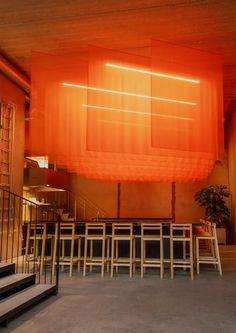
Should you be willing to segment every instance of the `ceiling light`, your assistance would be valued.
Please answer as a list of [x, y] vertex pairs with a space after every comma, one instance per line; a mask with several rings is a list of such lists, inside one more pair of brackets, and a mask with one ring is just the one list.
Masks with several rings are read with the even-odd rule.
[[107, 63], [106, 66], [109, 67], [117, 69], [121, 69], [123, 70], [136, 72], [150, 75], [155, 76], [171, 79], [172, 79], [189, 82], [190, 83], [194, 83], [199, 84], [200, 82], [199, 80], [195, 80], [182, 77], [176, 76], [160, 73], [158, 73], [150, 71], [138, 69], [130, 67], [118, 65]]
[[192, 121], [195, 118], [185, 117], [175, 116], [169, 115], [165, 115], [157, 113], [156, 113], [138, 112], [138, 111], [123, 109], [115, 108], [100, 106], [83, 104], [82, 106], [85, 107], [89, 108], [105, 110], [118, 112], [122, 112], [135, 114], [140, 115], [155, 116], [159, 117], [175, 119]]
[[100, 88], [91, 87], [77, 84], [63, 82], [62, 85], [65, 86], [78, 88], [91, 90], [94, 91], [98, 91], [116, 94], [121, 95], [129, 96], [134, 97], [138, 97], [142, 98], [155, 100], [167, 102], [183, 104], [190, 105], [197, 105], [197, 103], [193, 102], [186, 101], [180, 100], [170, 99], [152, 96], [145, 95], [133, 93], [125, 92], [117, 90], [113, 90]]

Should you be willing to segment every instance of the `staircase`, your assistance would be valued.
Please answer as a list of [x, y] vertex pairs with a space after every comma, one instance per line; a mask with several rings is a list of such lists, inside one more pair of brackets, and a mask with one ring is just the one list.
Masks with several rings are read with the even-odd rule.
[[59, 281], [59, 272], [58, 265], [56, 265], [56, 276], [52, 275], [53, 269], [51, 250], [54, 238], [60, 236], [55, 234], [55, 229], [59, 220], [57, 215], [54, 211], [38, 205], [31, 201], [13, 193], [6, 189], [0, 187], [0, 326], [6, 326], [9, 320], [49, 295], [57, 293]]
[[60, 215], [62, 221], [85, 221], [94, 220], [97, 218], [104, 218], [110, 214], [90, 200], [85, 194], [80, 191], [76, 194], [70, 191], [64, 189], [63, 192], [61, 189], [57, 188], [49, 190], [49, 187], [40, 187], [38, 188], [30, 188], [30, 193], [25, 190], [25, 195], [28, 199], [32, 201], [32, 196], [35, 200], [35, 204], [39, 204], [43, 202], [50, 204], [49, 207], [53, 207], [56, 212]]
[[36, 304], [43, 299], [52, 294], [56, 294], [57, 290], [55, 284], [35, 284], [36, 274], [32, 273], [15, 273], [15, 264], [5, 264], [1, 263], [0, 266], [0, 297], [1, 301], [0, 306], [0, 326], [7, 326], [8, 321], [14, 317], [21, 312], [31, 307]]

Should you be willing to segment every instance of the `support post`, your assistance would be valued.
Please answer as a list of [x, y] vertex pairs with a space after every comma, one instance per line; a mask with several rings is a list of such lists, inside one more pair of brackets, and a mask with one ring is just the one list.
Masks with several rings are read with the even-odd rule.
[[176, 202], [176, 187], [175, 182], [172, 182], [172, 193], [171, 206], [172, 218], [173, 222], [175, 222], [176, 216], [175, 208]]
[[121, 185], [119, 181], [117, 184], [117, 218], [120, 218], [120, 201], [121, 189]]

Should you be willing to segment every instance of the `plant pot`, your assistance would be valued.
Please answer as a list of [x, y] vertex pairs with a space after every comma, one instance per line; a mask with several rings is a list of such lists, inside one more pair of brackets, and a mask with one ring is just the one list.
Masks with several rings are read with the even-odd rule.
[[217, 237], [218, 241], [218, 244], [221, 244], [226, 245], [226, 228], [222, 227], [223, 228], [216, 228]]

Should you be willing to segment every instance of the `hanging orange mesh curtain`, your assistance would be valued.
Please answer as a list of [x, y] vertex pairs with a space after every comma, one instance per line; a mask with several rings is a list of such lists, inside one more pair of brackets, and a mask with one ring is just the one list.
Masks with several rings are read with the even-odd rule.
[[86, 103], [87, 96], [86, 91], [79, 94], [75, 92], [65, 89], [62, 84], [63, 81], [73, 82], [79, 78], [81, 83], [87, 85], [87, 64], [76, 57], [59, 57], [35, 52], [32, 55], [32, 85], [31, 104], [30, 123], [29, 146], [31, 154], [36, 155], [48, 155], [51, 163], [56, 163], [61, 166], [67, 168], [70, 163], [74, 163], [74, 159], [81, 155], [80, 151], [85, 145], [82, 141], [85, 134], [81, 135], [87, 126], [84, 120], [85, 111], [82, 107], [82, 104]]
[[91, 178], [102, 179], [134, 181], [194, 181], [206, 178], [212, 169], [222, 143], [222, 137], [219, 133], [222, 129], [222, 106], [221, 71], [219, 61], [217, 57], [194, 50], [153, 41], [152, 57], [148, 58], [95, 47], [89, 47], [88, 61], [84, 62], [76, 57], [63, 57], [34, 53], [32, 59], [32, 93], [30, 131], [30, 145], [32, 154], [48, 155], [50, 160], [69, 170]]
[[[152, 46], [152, 64], [151, 69], [154, 74], [152, 77], [152, 95], [158, 93], [168, 100], [164, 101], [152, 100], [152, 144], [156, 147], [194, 152], [195, 155], [204, 153], [215, 160], [223, 146], [222, 137], [223, 130], [222, 103], [222, 89], [221, 68], [219, 56], [210, 54], [193, 49], [174, 45], [157, 41], [153, 41]], [[158, 72], [160, 76], [156, 75]]]
[[[150, 147], [150, 125], [151, 105], [150, 101], [151, 89], [151, 85], [150, 76], [144, 76], [140, 74], [113, 68], [111, 64], [117, 64], [130, 67], [131, 63], [134, 67], [140, 66], [147, 69], [150, 67], [150, 59], [100, 48], [90, 47], [89, 51], [88, 66], [88, 85], [98, 90], [88, 90], [88, 104], [87, 108], [88, 118], [88, 130], [87, 134], [88, 150], [100, 152], [120, 153], [124, 154], [123, 159], [130, 158], [130, 154], [141, 155], [149, 153]], [[145, 94], [148, 98], [141, 97]]]

